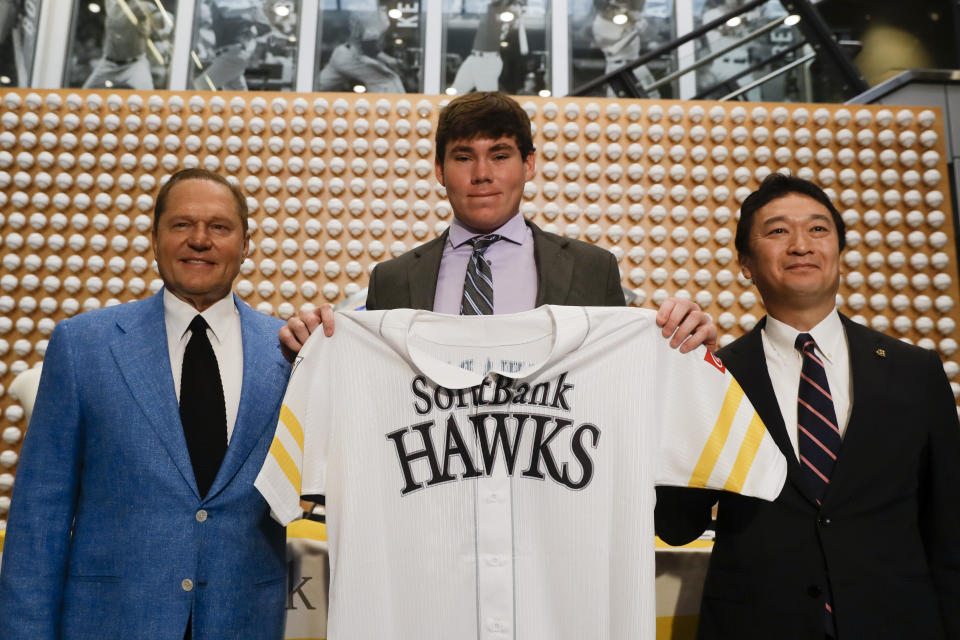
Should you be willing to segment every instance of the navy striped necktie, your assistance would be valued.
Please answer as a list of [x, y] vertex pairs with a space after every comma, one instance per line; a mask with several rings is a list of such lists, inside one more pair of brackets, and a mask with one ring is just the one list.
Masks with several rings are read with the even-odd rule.
[[484, 255], [487, 249], [494, 243], [502, 239], [501, 235], [491, 234], [482, 236], [476, 236], [466, 241], [474, 247], [466, 270], [460, 311], [461, 315], [493, 315], [493, 304], [494, 296], [491, 267]]
[[801, 464], [806, 476], [820, 503], [825, 494], [841, 443], [840, 433], [832, 397], [823, 363], [815, 352], [816, 343], [809, 333], [801, 333], [797, 337], [794, 347], [804, 355], [798, 392], [798, 448]]
[[[802, 353], [803, 359], [798, 394], [798, 452], [806, 480], [815, 492], [818, 505], [822, 503], [841, 444], [839, 425], [823, 362], [815, 352], [816, 343], [810, 334], [802, 333], [797, 336], [795, 348]], [[836, 636], [829, 584], [827, 584], [824, 605], [824, 625], [827, 639]]]

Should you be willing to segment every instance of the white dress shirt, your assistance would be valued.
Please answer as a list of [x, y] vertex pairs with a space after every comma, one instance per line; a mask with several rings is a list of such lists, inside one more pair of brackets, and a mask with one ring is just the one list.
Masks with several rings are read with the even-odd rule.
[[[225, 401], [228, 444], [232, 434], [237, 416], [241, 392], [243, 363], [241, 320], [231, 293], [200, 313], [208, 325], [207, 334], [217, 360]], [[176, 393], [179, 403], [183, 362], [186, 346], [191, 336], [189, 325], [198, 312], [193, 306], [181, 300], [165, 289], [163, 294], [164, 314], [168, 350]]]
[[[800, 331], [768, 315], [765, 326], [761, 332], [766, 362], [770, 378], [794, 452], [798, 455], [797, 412], [798, 391], [802, 365], [802, 354], [794, 348], [796, 338]], [[845, 432], [851, 411], [851, 384], [848, 343], [838, 312], [834, 311], [808, 332], [816, 343], [816, 351], [823, 361], [842, 439]]]

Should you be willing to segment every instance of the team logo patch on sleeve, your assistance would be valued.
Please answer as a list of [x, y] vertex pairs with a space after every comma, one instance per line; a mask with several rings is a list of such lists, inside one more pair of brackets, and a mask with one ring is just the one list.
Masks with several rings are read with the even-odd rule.
[[291, 369], [291, 375], [297, 368], [304, 359], [304, 357], [297, 355]]
[[721, 360], [717, 357], [707, 348], [705, 355], [704, 361], [708, 363], [717, 369], [722, 373], [726, 371], [724, 366]]

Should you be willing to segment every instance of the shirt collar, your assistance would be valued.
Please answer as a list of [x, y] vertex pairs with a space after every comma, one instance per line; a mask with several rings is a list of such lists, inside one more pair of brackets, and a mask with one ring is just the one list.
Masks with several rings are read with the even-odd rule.
[[[842, 352], [842, 342], [844, 338], [843, 326], [837, 311], [833, 311], [810, 330], [806, 332], [810, 334], [816, 343], [817, 351], [825, 357], [831, 364]], [[800, 331], [768, 315], [764, 330], [768, 339], [781, 356], [791, 353], [797, 353], [794, 344]]]
[[[519, 245], [523, 243], [526, 226], [524, 216], [519, 212], [512, 217], [497, 229], [488, 233], [495, 233], [499, 235], [504, 239]], [[453, 248], [458, 248], [474, 237], [490, 234], [486, 233], [477, 233], [468, 229], [455, 218], [450, 227], [448, 240]]]
[[[198, 312], [193, 306], [177, 297], [165, 288], [163, 294], [164, 316], [168, 327], [173, 330], [172, 334], [182, 340], [191, 322]], [[232, 292], [200, 313], [208, 325], [218, 342], [222, 342], [226, 337], [230, 322], [237, 312]]]

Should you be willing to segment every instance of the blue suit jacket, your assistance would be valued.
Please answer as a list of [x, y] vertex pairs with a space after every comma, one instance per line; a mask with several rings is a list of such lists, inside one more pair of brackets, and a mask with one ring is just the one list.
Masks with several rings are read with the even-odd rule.
[[58, 323], [49, 343], [35, 409], [22, 449], [8, 524], [0, 582], [0, 638], [144, 638], [181, 640], [191, 611], [194, 638], [281, 638], [285, 611], [285, 532], [269, 515], [269, 507], [252, 484], [270, 446], [289, 369], [279, 350], [277, 332], [282, 322], [259, 313], [237, 300], [242, 325], [243, 381], [237, 421], [222, 466], [206, 498], [199, 497], [182, 429], [166, 342], [162, 296], [91, 312]]

